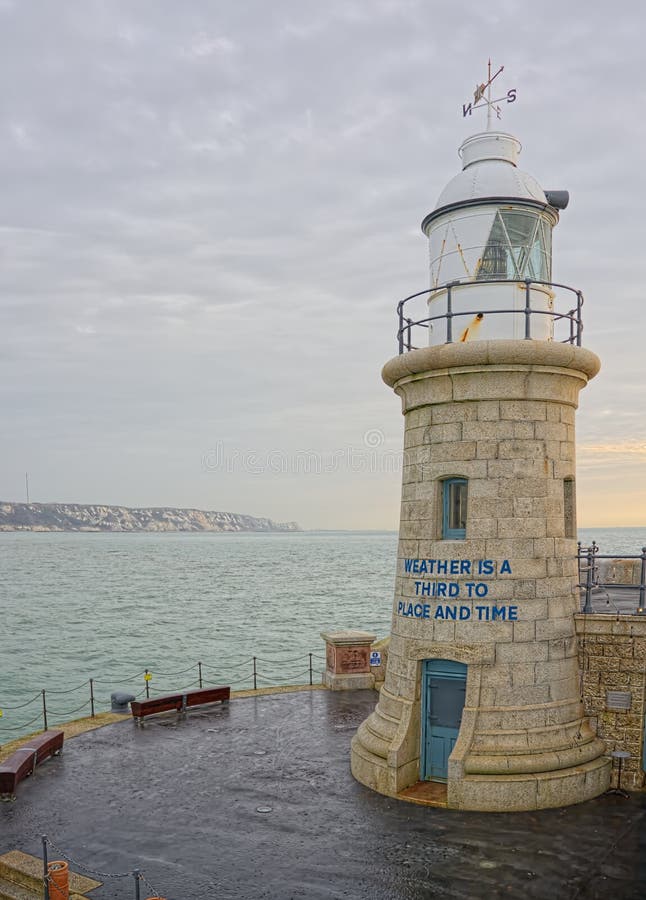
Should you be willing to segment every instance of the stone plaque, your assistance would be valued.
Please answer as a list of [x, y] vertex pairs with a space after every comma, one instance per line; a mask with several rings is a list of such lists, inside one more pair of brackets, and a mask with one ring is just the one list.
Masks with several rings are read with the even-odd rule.
[[632, 696], [630, 692], [618, 691], [607, 691], [606, 698], [606, 710], [628, 711], [631, 708]]
[[370, 647], [336, 647], [336, 672], [343, 674], [358, 673], [370, 673], [370, 668], [369, 659], [370, 651]]

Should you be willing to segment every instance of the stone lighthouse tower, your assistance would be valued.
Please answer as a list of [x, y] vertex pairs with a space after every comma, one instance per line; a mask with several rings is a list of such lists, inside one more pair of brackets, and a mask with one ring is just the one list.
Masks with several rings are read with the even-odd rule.
[[[490, 129], [467, 138], [459, 149], [463, 170], [451, 180], [421, 227], [429, 239], [431, 288], [399, 303], [399, 354], [385, 365], [382, 378], [401, 398], [405, 422], [401, 517], [395, 594], [386, 678], [375, 710], [360, 727], [352, 742], [352, 773], [361, 783], [392, 797], [425, 780], [445, 783], [448, 807], [492, 811], [525, 810], [573, 804], [599, 795], [608, 788], [610, 767], [604, 745], [583, 713], [574, 620], [579, 604], [577, 587], [574, 424], [579, 392], [599, 370], [599, 359], [582, 345], [582, 294], [552, 281], [552, 231], [568, 201], [566, 192], [543, 190], [535, 179], [518, 168], [520, 142], [510, 134]], [[476, 90], [475, 104], [492, 112], [491, 80]]]

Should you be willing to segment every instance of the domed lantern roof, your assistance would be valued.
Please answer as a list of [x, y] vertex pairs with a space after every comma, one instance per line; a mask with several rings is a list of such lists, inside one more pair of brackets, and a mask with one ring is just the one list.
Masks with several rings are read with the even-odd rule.
[[500, 132], [483, 132], [473, 135], [465, 140], [458, 151], [463, 163], [462, 171], [451, 180], [442, 192], [435, 207], [435, 211], [456, 203], [483, 198], [527, 199], [539, 202], [545, 206], [548, 202], [545, 193], [535, 178], [517, 167], [517, 162], [521, 149], [520, 141], [508, 133]]

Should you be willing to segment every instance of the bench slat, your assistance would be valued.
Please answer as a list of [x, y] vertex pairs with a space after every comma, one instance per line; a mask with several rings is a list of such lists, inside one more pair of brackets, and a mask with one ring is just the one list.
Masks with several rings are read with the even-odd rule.
[[131, 701], [132, 716], [139, 719], [154, 713], [182, 709], [185, 701], [186, 707], [191, 707], [219, 701], [230, 700], [230, 686], [220, 686], [218, 687], [197, 689], [181, 693], [171, 694], [139, 701]]
[[33, 772], [35, 767], [49, 757], [60, 751], [63, 747], [64, 731], [48, 731], [30, 738], [28, 744], [15, 750], [0, 766], [0, 794], [14, 794], [18, 783]]

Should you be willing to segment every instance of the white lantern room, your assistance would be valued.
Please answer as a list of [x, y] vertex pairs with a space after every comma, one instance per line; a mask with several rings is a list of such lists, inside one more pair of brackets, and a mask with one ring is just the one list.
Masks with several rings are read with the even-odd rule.
[[423, 221], [422, 228], [429, 241], [430, 263], [430, 290], [428, 294], [428, 333], [430, 345], [467, 340], [516, 339], [552, 340], [554, 336], [554, 296], [552, 283], [552, 230], [558, 221], [558, 210], [567, 206], [568, 196], [564, 191], [544, 191], [534, 177], [517, 167], [522, 145], [513, 135], [499, 131], [486, 131], [467, 138], [459, 149], [463, 170], [451, 180], [442, 192], [434, 209]]

